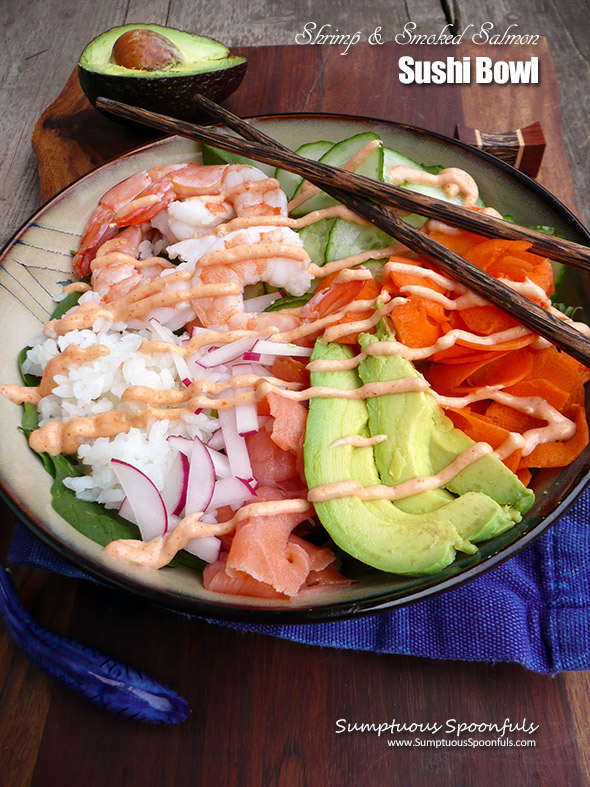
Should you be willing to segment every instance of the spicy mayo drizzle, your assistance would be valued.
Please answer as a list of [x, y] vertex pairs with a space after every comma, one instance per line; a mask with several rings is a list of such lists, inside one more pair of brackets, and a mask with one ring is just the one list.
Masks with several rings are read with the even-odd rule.
[[463, 205], [475, 205], [479, 195], [477, 184], [471, 175], [465, 171], [455, 167], [447, 168], [436, 174], [405, 165], [397, 165], [388, 168], [387, 174], [390, 181], [397, 185], [407, 182], [419, 185], [428, 185], [442, 188], [450, 199], [461, 193]]
[[277, 500], [246, 504], [239, 509], [231, 519], [215, 525], [201, 522], [202, 512], [191, 514], [183, 518], [175, 528], [164, 536], [158, 537], [147, 542], [133, 539], [121, 539], [111, 542], [104, 548], [105, 554], [134, 564], [157, 569], [166, 566], [177, 552], [185, 548], [192, 539], [207, 536], [218, 536], [233, 532], [237, 524], [250, 517], [269, 516], [280, 514], [311, 512], [312, 507], [307, 500], [296, 498], [286, 500]]
[[453, 479], [458, 473], [484, 456], [492, 452], [492, 448], [486, 443], [476, 443], [457, 457], [457, 459], [437, 474], [413, 478], [394, 486], [379, 484], [366, 487], [355, 481], [344, 481], [323, 485], [309, 490], [308, 501], [315, 503], [326, 502], [330, 500], [353, 496], [365, 501], [376, 500], [387, 500], [391, 501], [406, 498], [424, 492], [440, 488]]

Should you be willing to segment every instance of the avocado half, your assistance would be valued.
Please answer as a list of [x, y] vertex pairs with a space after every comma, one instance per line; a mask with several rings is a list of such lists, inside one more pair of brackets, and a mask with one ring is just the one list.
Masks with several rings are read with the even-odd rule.
[[[192, 120], [199, 115], [193, 98], [198, 92], [216, 101], [222, 100], [236, 90], [243, 79], [247, 66], [246, 58], [231, 55], [228, 48], [216, 40], [153, 24], [130, 24], [109, 30], [90, 42], [82, 53], [78, 65], [78, 75], [81, 86], [89, 101], [94, 105], [97, 97], [102, 96], [186, 120]], [[168, 40], [179, 53], [178, 61], [159, 69], [131, 68], [118, 64], [113, 58], [113, 47], [121, 36], [135, 30], [149, 31]]]

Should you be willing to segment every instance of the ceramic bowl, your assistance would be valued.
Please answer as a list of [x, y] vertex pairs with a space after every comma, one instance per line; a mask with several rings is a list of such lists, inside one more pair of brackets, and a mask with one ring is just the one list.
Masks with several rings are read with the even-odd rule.
[[[588, 449], [565, 470], [538, 472], [532, 484], [537, 501], [523, 521], [496, 539], [483, 543], [475, 556], [461, 556], [438, 575], [421, 578], [405, 578], [382, 573], [350, 560], [345, 573], [356, 580], [350, 587], [330, 589], [293, 601], [275, 601], [210, 593], [203, 588], [200, 573], [184, 568], [153, 570], [128, 565], [104, 555], [100, 547], [72, 528], [51, 508], [51, 479], [19, 430], [21, 409], [2, 397], [0, 403], [3, 434], [0, 443], [0, 483], [5, 498], [35, 535], [81, 569], [108, 584], [176, 609], [217, 619], [251, 622], [293, 623], [327, 621], [413, 603], [471, 580], [519, 551], [554, 523], [590, 481]], [[196, 142], [170, 137], [116, 159], [72, 184], [40, 209], [15, 236], [2, 255], [0, 273], [0, 381], [20, 383], [16, 360], [19, 350], [38, 334], [54, 306], [52, 298], [71, 277], [72, 250], [77, 248], [84, 226], [102, 193], [134, 172], [158, 165], [196, 160], [200, 150]], [[323, 139], [337, 141], [366, 130], [375, 130], [387, 145], [422, 163], [461, 167], [471, 173], [479, 185], [483, 200], [524, 225], [547, 225], [573, 241], [590, 244], [590, 235], [567, 208], [537, 183], [500, 160], [444, 136], [408, 126], [364, 118], [318, 114], [267, 116], [255, 121], [267, 133], [294, 149], [305, 142]], [[583, 275], [571, 268], [560, 287], [560, 301], [588, 307], [590, 299]]]

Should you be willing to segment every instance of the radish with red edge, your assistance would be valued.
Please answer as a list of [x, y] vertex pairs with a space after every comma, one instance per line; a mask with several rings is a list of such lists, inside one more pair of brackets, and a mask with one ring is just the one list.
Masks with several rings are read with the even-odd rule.
[[292, 343], [275, 342], [261, 339], [256, 341], [251, 351], [256, 353], [272, 355], [290, 356], [292, 357], [299, 356], [310, 357], [313, 351], [312, 348], [301, 347]]
[[174, 516], [179, 516], [185, 507], [187, 492], [189, 472], [189, 461], [186, 454], [176, 451], [162, 491], [162, 497], [168, 512]]
[[256, 340], [247, 337], [227, 344], [214, 350], [199, 358], [194, 360], [196, 364], [205, 368], [211, 368], [218, 365], [228, 363], [228, 362], [242, 357], [243, 353], [251, 350]]
[[112, 458], [111, 463], [113, 470], [127, 497], [143, 540], [148, 541], [166, 534], [168, 527], [168, 516], [165, 504], [160, 493], [150, 478], [137, 468], [123, 461]]
[[185, 515], [206, 511], [209, 506], [215, 487], [215, 472], [213, 462], [205, 444], [197, 437], [194, 437], [190, 459], [190, 466], [186, 499]]
[[188, 438], [176, 435], [169, 435], [166, 439], [169, 444], [178, 451], [179, 451], [185, 455], [189, 458], [192, 452], [193, 441]]

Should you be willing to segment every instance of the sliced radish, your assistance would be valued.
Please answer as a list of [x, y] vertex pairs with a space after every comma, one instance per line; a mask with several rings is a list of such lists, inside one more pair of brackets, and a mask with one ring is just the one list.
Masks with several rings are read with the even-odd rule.
[[216, 536], [203, 536], [203, 537], [190, 540], [185, 547], [185, 550], [198, 557], [208, 563], [214, 562], [219, 556], [221, 548], [221, 542]]
[[203, 514], [200, 521], [206, 524], [218, 524], [217, 517], [217, 510], [210, 508], [207, 512]]
[[218, 451], [213, 449], [207, 443], [207, 448], [211, 456], [217, 477], [224, 478], [232, 477], [232, 474], [229, 462], [226, 456]]
[[135, 467], [123, 461], [112, 458], [111, 463], [113, 470], [127, 497], [143, 540], [148, 541], [165, 534], [168, 528], [168, 517], [166, 507], [159, 491], [149, 477]]
[[199, 438], [195, 436], [192, 446], [185, 511], [186, 515], [197, 512], [204, 512], [209, 506], [215, 487], [215, 472], [212, 459], [206, 446]]
[[118, 515], [127, 520], [136, 525], [137, 525], [136, 519], [128, 499], [129, 498], [125, 497], [122, 502], [118, 510]]
[[195, 317], [194, 309], [190, 307], [179, 309], [168, 307], [160, 307], [152, 311], [152, 318], [156, 319], [172, 331], [182, 328]]
[[212, 372], [216, 375], [218, 380], [229, 379], [230, 373], [226, 366], [222, 365], [218, 365], [212, 369], [205, 368], [199, 364], [199, 356], [192, 355], [188, 360], [188, 364], [190, 371], [190, 376], [193, 381], [206, 380], [210, 380]]
[[[235, 405], [235, 411], [236, 427], [239, 435], [243, 437], [258, 431], [258, 414], [256, 404], [252, 402]], [[235, 363], [232, 367], [232, 376], [236, 376], [253, 374], [253, 369], [250, 364], [240, 363]], [[241, 388], [233, 390], [235, 394], [242, 393], [246, 390]]]
[[250, 351], [255, 341], [247, 337], [246, 338], [235, 341], [213, 350], [205, 355], [197, 359], [193, 358], [196, 364], [205, 368], [211, 368], [218, 365], [228, 363], [228, 362], [242, 357], [244, 352]]
[[244, 437], [241, 436], [238, 432], [236, 420], [235, 408], [232, 408], [219, 411], [219, 419], [225, 444], [226, 453], [232, 473], [235, 477], [248, 479], [252, 478], [252, 469]]
[[208, 447], [215, 450], [219, 450], [225, 448], [225, 442], [223, 436], [222, 428], [218, 428], [212, 435], [207, 444]]
[[169, 435], [166, 439], [168, 443], [178, 451], [185, 455], [185, 456], [190, 457], [192, 452], [193, 442], [191, 439], [184, 437], [176, 435]]
[[245, 479], [237, 479], [239, 480], [246, 485], [247, 489], [248, 488], [254, 497], [256, 493], [255, 490], [256, 486], [257, 488], [258, 483], [256, 479], [252, 478], [247, 480]]
[[282, 355], [294, 357], [297, 356], [311, 356], [312, 352], [312, 348], [301, 347], [290, 343], [275, 342], [267, 340], [261, 339], [256, 341], [251, 351], [257, 353], [277, 356]]
[[210, 508], [217, 509], [223, 506], [238, 506], [255, 497], [255, 493], [247, 482], [239, 478], [233, 477], [219, 480], [216, 484], [215, 489], [210, 504]]
[[276, 300], [282, 296], [277, 292], [262, 295], [252, 298], [244, 300], [244, 309], [247, 313], [263, 311]]
[[181, 380], [187, 387], [192, 383], [191, 373], [189, 367], [185, 359], [178, 353], [172, 351], [172, 359]]
[[[250, 364], [252, 368], [254, 374], [262, 377], [266, 377], [270, 376], [270, 369], [259, 363], [254, 362]], [[268, 365], [270, 368], [276, 359], [274, 356], [261, 356], [261, 360], [268, 358]]]
[[258, 356], [258, 361], [254, 363], [261, 368], [266, 368], [264, 373], [268, 375], [270, 369], [277, 358], [276, 355], [256, 353], [252, 353], [250, 354]]
[[185, 454], [177, 451], [174, 456], [162, 492], [162, 497], [167, 510], [171, 514], [175, 516], [179, 516], [185, 507], [187, 492], [189, 472], [189, 460]]

